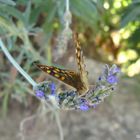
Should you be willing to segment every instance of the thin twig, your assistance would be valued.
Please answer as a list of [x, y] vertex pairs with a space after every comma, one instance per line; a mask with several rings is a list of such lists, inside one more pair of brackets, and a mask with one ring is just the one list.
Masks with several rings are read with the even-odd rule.
[[66, 0], [66, 11], [69, 12], [70, 11], [69, 8], [69, 0]]
[[1, 39], [0, 40], [0, 47], [5, 55], [12, 64], [19, 72], [33, 87], [37, 85], [37, 83], [25, 72], [15, 60], [10, 54], [7, 49], [4, 45]]
[[55, 113], [56, 122], [58, 127], [60, 136], [60, 140], [64, 140], [64, 136], [61, 122], [60, 121], [59, 113], [57, 111], [53, 112]]
[[69, 27], [71, 23], [71, 16], [70, 7], [69, 0], [66, 0], [66, 6], [65, 17], [66, 15], [65, 19], [66, 17], [65, 21], [66, 19], [65, 24], [65, 28], [68, 29], [69, 29]]

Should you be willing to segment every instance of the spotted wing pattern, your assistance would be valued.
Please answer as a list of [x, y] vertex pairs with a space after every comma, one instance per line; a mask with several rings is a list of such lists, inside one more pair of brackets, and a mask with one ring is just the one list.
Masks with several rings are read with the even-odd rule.
[[82, 94], [82, 93], [84, 86], [82, 80], [81, 82], [81, 78], [79, 74], [73, 71], [69, 70], [61, 69], [53, 66], [49, 66], [40, 64], [36, 64], [37, 67], [46, 73], [52, 76], [65, 83], [66, 84], [67, 84], [75, 88], [76, 90], [77, 88], [78, 93], [81, 94]]
[[70, 70], [62, 69], [52, 66], [43, 65], [41, 64], [35, 63], [37, 67], [46, 73], [47, 73], [52, 76], [65, 83], [66, 84], [67, 84], [75, 88], [77, 91], [79, 95], [85, 95], [89, 88], [88, 86], [89, 84], [88, 85], [87, 71], [85, 70], [85, 66], [83, 56], [81, 49], [80, 44], [78, 40], [78, 36], [76, 35], [74, 35], [74, 39], [76, 46], [75, 51], [76, 49], [76, 58], [79, 71], [79, 72], [74, 71]]
[[74, 40], [74, 41], [76, 45], [76, 58], [79, 71], [80, 76], [82, 81], [84, 85], [84, 89], [83, 92], [84, 92], [88, 91], [89, 87], [88, 79], [87, 75], [88, 73], [85, 68], [84, 57], [83, 58], [83, 53], [81, 49], [80, 43], [78, 39], [78, 34], [74, 34], [74, 38], [73, 36]]

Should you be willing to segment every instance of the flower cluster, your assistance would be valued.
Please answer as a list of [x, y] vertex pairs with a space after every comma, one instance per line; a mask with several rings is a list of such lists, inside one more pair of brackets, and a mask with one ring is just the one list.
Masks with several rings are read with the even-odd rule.
[[56, 87], [54, 83], [50, 82], [45, 82], [41, 83], [36, 87], [34, 88], [37, 97], [46, 99], [48, 101], [50, 95], [55, 97], [56, 100], [59, 106], [59, 108], [64, 109], [78, 109], [84, 111], [86, 111], [90, 109], [91, 108], [95, 108], [100, 102], [104, 100], [104, 98], [110, 95], [110, 93], [112, 93], [118, 81], [118, 74], [120, 73], [120, 69], [115, 65], [113, 65], [110, 69], [107, 64], [105, 67], [102, 73], [99, 77], [97, 81], [95, 86], [90, 89], [89, 90], [84, 96], [80, 97], [76, 91], [65, 91], [61, 93], [56, 94]]
[[52, 82], [43, 82], [41, 83], [40, 83], [35, 87], [34, 88], [35, 93], [38, 98], [50, 99], [49, 98], [49, 96], [56, 96], [56, 87], [54, 83]]

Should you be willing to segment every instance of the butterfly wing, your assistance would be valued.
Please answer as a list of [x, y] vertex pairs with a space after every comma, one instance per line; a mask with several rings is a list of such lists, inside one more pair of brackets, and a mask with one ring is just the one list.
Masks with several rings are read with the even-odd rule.
[[54, 77], [68, 85], [72, 86], [73, 87], [77, 90], [79, 94], [82, 94], [82, 92], [84, 88], [84, 87], [83, 83], [79, 74], [73, 71], [69, 70], [61, 69], [53, 66], [49, 66], [40, 64], [36, 64], [37, 67], [46, 73]]
[[79, 94], [80, 95], [84, 95], [89, 89], [89, 87], [87, 75], [87, 71], [85, 69], [84, 59], [83, 56], [80, 44], [78, 40], [78, 35], [76, 34], [74, 35], [74, 39], [76, 46], [76, 58], [79, 71], [77, 74], [75, 71], [74, 71], [62, 69], [52, 66], [43, 65], [41, 64], [37, 64], [35, 63], [37, 67], [46, 73], [47, 73], [52, 76], [65, 83], [66, 84], [67, 84], [77, 89], [77, 90]]
[[76, 56], [77, 64], [79, 69], [79, 73], [82, 81], [85, 89], [82, 91], [85, 92], [89, 90], [89, 85], [88, 81], [87, 72], [85, 68], [85, 66], [83, 54], [81, 48], [80, 43], [78, 39], [78, 34], [74, 34], [74, 41], [76, 45]]

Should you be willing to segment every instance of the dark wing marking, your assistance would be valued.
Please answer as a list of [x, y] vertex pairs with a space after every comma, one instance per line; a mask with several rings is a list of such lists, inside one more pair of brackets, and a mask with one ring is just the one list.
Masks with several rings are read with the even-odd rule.
[[81, 80], [80, 75], [77, 73], [73, 71], [69, 70], [61, 69], [53, 66], [49, 66], [40, 64], [36, 64], [37, 67], [46, 73], [52, 76], [65, 83], [66, 84], [67, 84], [75, 88], [79, 93], [80, 95], [82, 90], [83, 91], [84, 86], [82, 81]]
[[74, 34], [74, 39], [76, 46], [76, 56], [77, 64], [79, 69], [79, 73], [80, 75], [85, 88], [85, 91], [89, 89], [89, 85], [87, 76], [87, 72], [85, 68], [85, 65], [83, 55], [81, 48], [80, 43], [78, 39], [78, 34]]

